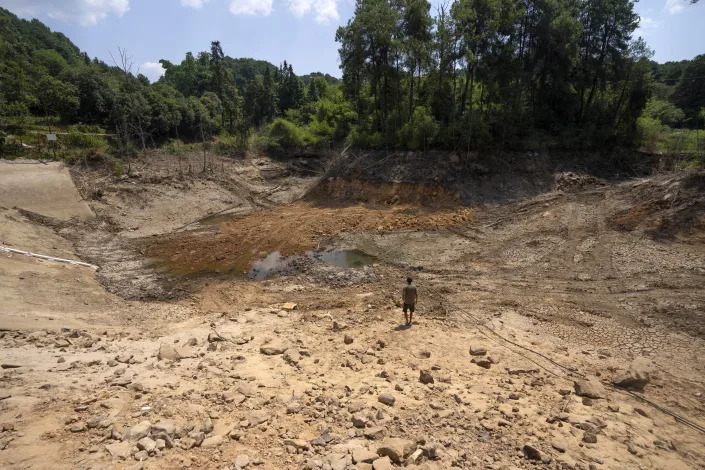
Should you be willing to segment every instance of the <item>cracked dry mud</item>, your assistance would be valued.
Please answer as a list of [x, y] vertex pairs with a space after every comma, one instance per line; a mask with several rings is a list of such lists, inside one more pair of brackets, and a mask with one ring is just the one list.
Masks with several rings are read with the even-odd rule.
[[[473, 208], [441, 208], [464, 216], [438, 225], [382, 226], [360, 223], [362, 213], [381, 220], [396, 220], [401, 206], [384, 204], [362, 207], [288, 203], [314, 180], [256, 180], [256, 166], [247, 161], [233, 164], [232, 171], [260, 184], [241, 193], [229, 188], [229, 201], [213, 202], [213, 212], [232, 205], [232, 199], [253, 200], [280, 184], [292, 183], [291, 198], [266, 204], [267, 218], [239, 213], [219, 226], [173, 235], [173, 229], [201, 217], [196, 206], [172, 211], [168, 228], [162, 231], [148, 220], [153, 187], [137, 180], [143, 200], [131, 202], [117, 190], [93, 205], [97, 221], [51, 230], [3, 203], [2, 243], [76, 256], [76, 251], [92, 250], [92, 259], [106, 258], [104, 246], [110, 247], [114, 267], [135, 259], [130, 276], [137, 283], [152, 276], [150, 261], [138, 257], [144, 238], [169, 253], [170, 243], [198, 252], [200, 238], [231, 236], [232, 254], [244, 251], [247, 241], [236, 233], [257, 234], [258, 243], [280, 243], [279, 234], [259, 230], [279, 214], [287, 214], [318, 230], [311, 238], [326, 247], [358, 249], [377, 257], [378, 263], [362, 268], [343, 268], [312, 261], [290, 273], [257, 282], [242, 277], [181, 279], [185, 294], [170, 300], [126, 300], [116, 295], [131, 279], [102, 277], [112, 293], [105, 290], [91, 270], [2, 253], [0, 272], [2, 295], [0, 345], [0, 468], [382, 469], [386, 468], [467, 469], [705, 469], [705, 435], [609, 383], [627, 377], [644, 388], [636, 394], [700, 425], [705, 425], [705, 320], [705, 250], [702, 243], [703, 213], [691, 214], [703, 200], [697, 188], [703, 174], [669, 174], [582, 190], [546, 193], [527, 200]], [[413, 327], [404, 328], [398, 302], [400, 283], [409, 274], [415, 278], [421, 300]], [[132, 209], [145, 216], [137, 236], [130, 230]], [[664, 201], [648, 211], [629, 209], [650, 201]], [[167, 281], [155, 276], [145, 286]], [[110, 232], [100, 225], [112, 220]]]

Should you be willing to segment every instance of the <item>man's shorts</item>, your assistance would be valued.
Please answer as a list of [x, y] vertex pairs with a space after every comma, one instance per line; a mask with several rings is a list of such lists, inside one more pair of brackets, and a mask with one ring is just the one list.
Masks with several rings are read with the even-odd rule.
[[403, 313], [407, 313], [407, 309], [412, 313], [414, 313], [415, 309], [415, 304], [410, 304], [404, 303], [403, 306]]

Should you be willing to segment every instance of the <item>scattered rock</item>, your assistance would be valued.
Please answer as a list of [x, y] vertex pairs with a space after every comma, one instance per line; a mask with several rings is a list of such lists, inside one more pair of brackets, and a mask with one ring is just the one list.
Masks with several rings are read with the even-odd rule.
[[260, 351], [262, 354], [271, 356], [274, 355], [280, 355], [284, 353], [288, 348], [288, 347], [280, 343], [271, 342], [267, 344], [260, 347]]
[[335, 439], [334, 436], [327, 432], [322, 434], [317, 438], [311, 441], [311, 445], [314, 446], [324, 446], [330, 443]]
[[633, 361], [627, 370], [620, 373], [613, 377], [612, 382], [614, 385], [628, 390], [632, 390], [641, 392], [650, 381], [652, 372], [652, 364], [647, 358], [638, 358]]
[[70, 431], [75, 433], [84, 431], [87, 429], [86, 424], [87, 423], [81, 422], [77, 422], [70, 427]]
[[151, 427], [152, 433], [164, 433], [170, 436], [174, 435], [176, 431], [176, 427], [173, 421], [165, 420], [166, 421], [161, 421]]
[[394, 406], [396, 399], [395, 397], [389, 394], [383, 394], [378, 397], [378, 402], [379, 402], [388, 406]]
[[149, 437], [143, 437], [137, 441], [137, 445], [138, 449], [145, 451], [149, 453], [153, 452], [156, 448], [156, 442]]
[[564, 441], [555, 439], [551, 443], [552, 447], [559, 452], [564, 453], [566, 452], [566, 445]]
[[347, 334], [344, 337], [344, 343], [347, 344], [352, 344], [354, 340], [353, 339], [352, 337]]
[[217, 447], [221, 445], [224, 441], [224, 439], [222, 435], [217, 435], [206, 438], [202, 441], [201, 447]]
[[250, 460], [249, 456], [245, 454], [241, 454], [236, 457], [234, 462], [236, 470], [237, 469], [244, 469], [249, 466], [250, 462]]
[[479, 366], [483, 368], [488, 369], [491, 367], [492, 361], [487, 357], [475, 357], [477, 358], [473, 358], [471, 362], [472, 362]]
[[522, 453], [529, 459], [538, 461], [542, 460], [542, 456], [541, 452], [537, 448], [532, 445], [527, 444], [525, 445], [524, 445], [522, 449]]
[[597, 437], [595, 433], [591, 432], [585, 432], [582, 438], [583, 442], [589, 443], [593, 443], [593, 444], [597, 442]]
[[604, 398], [606, 393], [604, 388], [602, 384], [595, 378], [590, 378], [586, 380], [579, 380], [574, 382], [574, 387], [576, 395], [589, 398], [596, 399]]
[[134, 426], [127, 431], [125, 435], [125, 439], [129, 440], [136, 441], [140, 439], [149, 435], [151, 428], [151, 423], [145, 420]]
[[377, 458], [378, 460], [378, 455], [364, 448], [355, 448], [352, 453], [353, 464], [364, 463], [373, 463]]
[[384, 457], [374, 460], [374, 461], [372, 465], [373, 470], [393, 470], [393, 467], [389, 458], [390, 457]]
[[126, 441], [124, 441], [105, 445], [105, 448], [113, 459], [119, 459], [124, 460], [130, 457], [131, 454], [132, 444]]
[[416, 450], [416, 446], [413, 441], [400, 438], [387, 438], [377, 447], [377, 454], [382, 457], [387, 456], [393, 463], [400, 464]]
[[385, 427], [379, 426], [368, 428], [364, 430], [364, 437], [368, 439], [375, 440], [381, 439], [385, 435], [386, 431]]
[[487, 353], [487, 349], [484, 347], [479, 346], [475, 345], [470, 347], [469, 352], [471, 356], [485, 356]]
[[285, 439], [282, 443], [286, 446], [292, 447], [298, 450], [306, 450], [310, 449], [310, 446], [308, 442], [302, 439]]
[[174, 347], [163, 342], [160, 346], [157, 357], [158, 357], [158, 360], [163, 360], [178, 361], [182, 359], [183, 355]]
[[432, 384], [434, 383], [434, 379], [432, 375], [429, 371], [423, 370], [421, 370], [420, 373], [419, 381], [424, 384]]

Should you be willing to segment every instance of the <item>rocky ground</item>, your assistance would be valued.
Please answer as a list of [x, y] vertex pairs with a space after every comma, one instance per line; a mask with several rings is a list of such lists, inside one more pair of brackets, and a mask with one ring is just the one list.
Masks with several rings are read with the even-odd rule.
[[[191, 202], [171, 209], [172, 224], [161, 231], [148, 218], [162, 222], [161, 197], [157, 183], [140, 183], [151, 171], [102, 189], [104, 196], [90, 203], [97, 220], [47, 226], [11, 208], [3, 209], [2, 242], [17, 247], [31, 245], [69, 257], [91, 250], [91, 261], [105, 259], [106, 249], [89, 242], [99, 236], [120, 241], [113, 263], [129, 263], [131, 275], [119, 278], [118, 287], [149, 278], [166, 291], [176, 282], [185, 289], [178, 298], [123, 299], [109, 277], [97, 278], [92, 270], [4, 253], [1, 271], [0, 348], [0, 468], [386, 469], [390, 468], [581, 469], [705, 469], [705, 435], [682, 420], [705, 426], [704, 275], [702, 173], [668, 174], [614, 184], [573, 175], [559, 175], [555, 190], [526, 200], [472, 208], [416, 208], [387, 203], [358, 206], [271, 201], [269, 190], [288, 183], [293, 199], [313, 180], [284, 174], [277, 180], [255, 179], [257, 163], [243, 162], [231, 168], [261, 186], [241, 193], [219, 179], [211, 182], [246, 200], [263, 201], [264, 211], [246, 215], [247, 210], [179, 234], [170, 233], [199, 218]], [[259, 282], [240, 276], [152, 276], [156, 261], [140, 255], [146, 239], [154, 250], [179, 256], [187, 246], [197, 260], [243, 252], [247, 239], [257, 240], [256, 255], [288, 239], [279, 232], [288, 230], [303, 250], [311, 243], [337, 248], [357, 248], [377, 257], [376, 264], [348, 269], [309, 259], [288, 272]], [[413, 275], [421, 297], [413, 326], [404, 327], [397, 294], [406, 275]], [[256, 215], [292, 213], [291, 226], [269, 223], [276, 218]], [[119, 188], [132, 184], [143, 199], [132, 204]], [[144, 213], [144, 226], [131, 230], [130, 213]], [[78, 187], [96, 189], [98, 178], [85, 176]], [[229, 208], [224, 199], [211, 212]], [[671, 412], [666, 414], [641, 397]], [[186, 200], [197, 200], [198, 188]]]

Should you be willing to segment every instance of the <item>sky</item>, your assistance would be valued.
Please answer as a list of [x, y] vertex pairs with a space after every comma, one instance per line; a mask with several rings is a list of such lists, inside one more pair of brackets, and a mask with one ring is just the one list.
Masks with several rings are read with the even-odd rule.
[[[24, 18], [38, 18], [53, 30], [65, 33], [82, 51], [111, 64], [111, 51], [115, 54], [117, 47], [126, 48], [139, 71], [154, 81], [163, 73], [159, 60], [163, 58], [178, 64], [188, 51], [195, 53], [209, 49], [211, 40], [220, 40], [225, 54], [234, 57], [250, 57], [278, 64], [284, 60], [293, 64], [294, 71], [300, 75], [318, 71], [340, 77], [339, 63], [335, 33], [338, 26], [346, 24], [354, 9], [354, 0], [0, 0], [1, 6]], [[654, 60], [661, 62], [686, 59], [705, 53], [705, 0], [693, 5], [687, 0], [641, 0], [634, 6], [641, 18], [640, 26], [635, 35], [643, 37], [654, 52]]]

